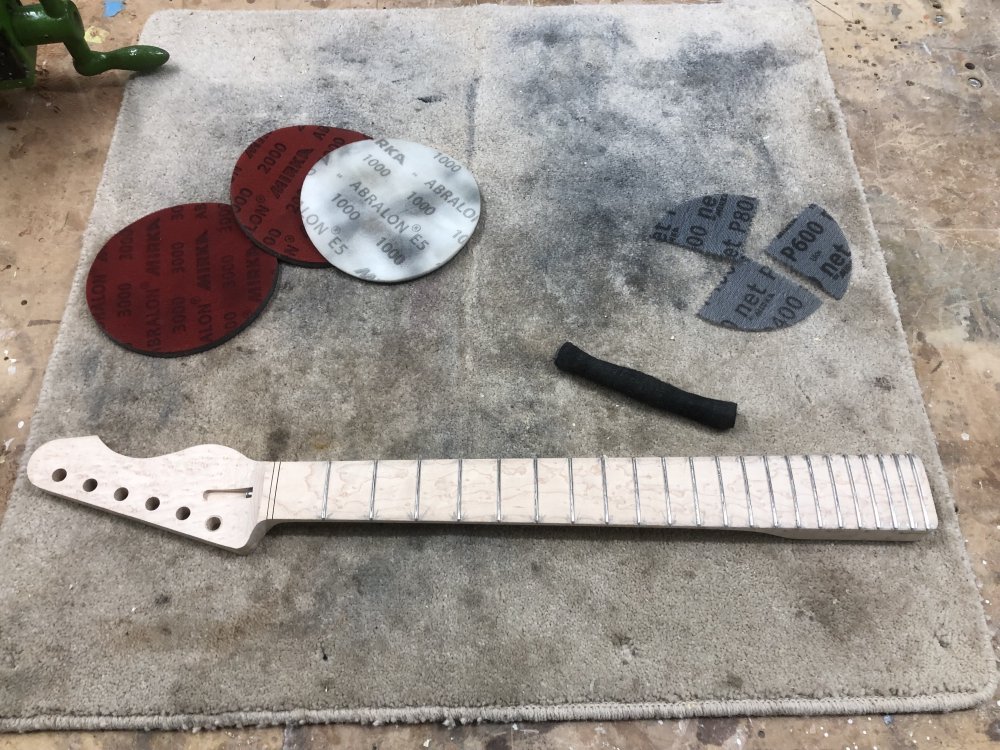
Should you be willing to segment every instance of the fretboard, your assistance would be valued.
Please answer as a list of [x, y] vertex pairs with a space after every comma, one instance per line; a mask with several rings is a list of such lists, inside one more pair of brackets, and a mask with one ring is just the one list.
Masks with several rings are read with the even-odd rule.
[[671, 458], [586, 458], [381, 460], [317, 462], [279, 462], [262, 464], [259, 516], [272, 521], [347, 521], [528, 524], [698, 528], [749, 530], [792, 536], [870, 538], [873, 534], [930, 531], [938, 525], [924, 468], [916, 456], [894, 455], [840, 455]]

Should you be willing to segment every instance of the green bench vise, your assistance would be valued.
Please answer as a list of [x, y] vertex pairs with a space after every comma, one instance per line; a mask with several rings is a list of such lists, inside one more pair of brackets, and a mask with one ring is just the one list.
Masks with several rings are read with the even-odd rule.
[[34, 84], [36, 49], [39, 44], [63, 43], [72, 57], [76, 71], [85, 76], [95, 75], [113, 69], [146, 72], [156, 69], [168, 60], [169, 54], [161, 48], [144, 45], [133, 45], [109, 52], [92, 51], [84, 38], [85, 31], [78, 9], [71, 0], [40, 0], [40, 4], [24, 6], [20, 0], [0, 0], [0, 89], [27, 87]]

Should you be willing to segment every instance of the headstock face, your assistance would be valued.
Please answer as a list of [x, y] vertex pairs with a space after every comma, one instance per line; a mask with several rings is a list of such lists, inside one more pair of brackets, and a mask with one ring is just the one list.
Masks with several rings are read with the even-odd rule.
[[55, 495], [237, 552], [248, 552], [266, 531], [266, 524], [258, 517], [260, 490], [264, 464], [249, 459], [232, 449], [217, 445], [204, 445], [153, 458], [133, 458], [120, 455], [111, 450], [96, 436], [54, 440], [39, 447], [30, 458], [27, 469], [28, 479], [37, 487]]

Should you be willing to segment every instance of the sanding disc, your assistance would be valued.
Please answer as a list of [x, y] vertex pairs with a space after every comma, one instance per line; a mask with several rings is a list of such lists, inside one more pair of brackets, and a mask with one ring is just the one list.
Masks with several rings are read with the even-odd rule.
[[774, 258], [813, 281], [834, 298], [841, 299], [847, 291], [852, 269], [851, 252], [847, 240], [837, 222], [827, 211], [817, 204], [810, 204], [778, 234], [765, 251]]
[[480, 190], [471, 172], [452, 157], [422, 144], [392, 139], [380, 139], [349, 144], [338, 149], [314, 167], [304, 181], [301, 193], [301, 211], [304, 228], [318, 251], [340, 270], [368, 281], [401, 282], [432, 272], [454, 257], [472, 236], [480, 216]]
[[305, 175], [320, 159], [339, 147], [370, 138], [356, 131], [320, 126], [290, 126], [266, 133], [253, 142], [241, 155], [234, 169], [231, 182], [231, 201], [240, 225], [257, 246], [289, 263], [311, 267], [329, 267], [327, 260], [317, 251], [304, 232], [299, 209], [299, 195]]
[[775, 272], [769, 267], [745, 257], [736, 262], [697, 314], [703, 319], [725, 327], [745, 331], [770, 331], [789, 327], [805, 319], [821, 306], [821, 301], [812, 293]]
[[96, 321], [112, 340], [130, 350], [155, 356], [177, 356], [204, 351], [232, 338], [256, 318], [274, 291], [278, 274], [278, 260], [255, 246], [238, 226], [231, 206], [220, 203], [183, 204], [154, 212], [122, 229], [108, 241], [95, 258], [87, 277], [86, 297], [89, 308]]
[[758, 202], [754, 197], [731, 194], [713, 194], [690, 200], [668, 211], [655, 227], [652, 235], [654, 239], [706, 254], [735, 261], [742, 257], [743, 245], [756, 213]]

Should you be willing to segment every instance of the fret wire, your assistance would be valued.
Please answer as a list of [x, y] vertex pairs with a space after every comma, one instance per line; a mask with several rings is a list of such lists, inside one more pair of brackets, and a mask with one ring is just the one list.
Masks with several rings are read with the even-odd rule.
[[573, 466], [572, 457], [567, 458], [569, 477], [569, 489], [570, 511], [570, 520], [571, 524], [575, 524], [576, 521], [575, 506], [574, 483], [573, 478]]
[[718, 455], [715, 458], [715, 464], [717, 471], [719, 486], [724, 528], [729, 526], [729, 520], [722, 471], [720, 461]]
[[765, 469], [772, 513], [772, 523], [773, 527], [777, 528], [781, 526], [777, 513], [776, 501], [773, 490], [772, 478], [770, 473], [768, 457], [765, 455], [762, 457]]
[[824, 458], [827, 464], [833, 493], [838, 529], [843, 529], [844, 525], [842, 517], [838, 491], [837, 489], [836, 480], [831, 459], [829, 455], [825, 455]]
[[321, 518], [325, 520], [328, 515], [328, 507], [329, 485], [332, 467], [332, 461], [328, 461], [327, 464], [323, 488], [323, 502]]
[[420, 507], [420, 495], [421, 473], [421, 459], [416, 459], [416, 486], [414, 500], [414, 521], [419, 521]]
[[814, 503], [817, 517], [817, 528], [823, 528], [822, 513], [814, 474], [810, 456], [806, 455], [804, 457], [806, 462], [809, 475], [812, 494], [814, 499]]
[[702, 524], [699, 501], [696, 475], [694, 461], [693, 457], [689, 457], [688, 460], [690, 470], [696, 525], [700, 527]]
[[876, 531], [881, 529], [880, 519], [873, 485], [866, 455], [862, 454], [861, 459], [869, 492], [872, 507], [875, 519]]
[[379, 462], [377, 458], [373, 463], [373, 476], [369, 507], [369, 519], [370, 521], [374, 519], [375, 509], [375, 501], [377, 478], [377, 474]]
[[672, 527], [673, 523], [672, 508], [669, 485], [667, 466], [665, 457], [661, 457], [661, 461], [664, 484], [667, 519], [667, 525]]
[[539, 487], [538, 464], [538, 460], [536, 456], [533, 460], [534, 488], [534, 522], [538, 523], [540, 519], [539, 498]]
[[744, 457], [740, 456], [739, 458], [744, 484], [747, 505], [748, 521], [750, 527], [754, 527], [754, 521], [750, 487]]
[[847, 471], [851, 489], [856, 514], [858, 529], [863, 528], [863, 520], [861, 514], [858, 496], [852, 470], [848, 457], [845, 453], [842, 457], [844, 461]]
[[600, 464], [602, 480], [603, 506], [603, 516], [605, 525], [610, 523], [608, 491], [606, 469], [606, 460], [603, 454], [600, 458]]
[[890, 486], [882, 455], [880, 454], [876, 456], [887, 492], [887, 499], [889, 507], [893, 530], [899, 529], [898, 521], [892, 497], [891, 486]]
[[636, 525], [640, 527], [642, 523], [641, 516], [641, 506], [639, 484], [638, 480], [636, 459], [634, 456], [631, 460], [634, 489], [635, 494], [636, 512]]
[[789, 479], [792, 495], [795, 520], [795, 528], [801, 528], [801, 520], [796, 487], [789, 457], [785, 456], [784, 458]]
[[924, 494], [922, 490], [922, 484], [920, 480], [916, 466], [916, 463], [912, 454], [907, 454], [917, 489], [919, 500], [924, 521], [924, 528], [928, 530], [930, 523], [926, 507]]
[[463, 472], [463, 459], [458, 459], [457, 466], [458, 475], [457, 498], [456, 519], [458, 522], [462, 522], [462, 494]]
[[498, 523], [502, 521], [501, 492], [501, 459], [497, 458], [496, 463], [497, 474], [496, 487], [496, 519]]
[[898, 457], [898, 454], [893, 454], [892, 456], [900, 482], [903, 499], [909, 526], [911, 529], [915, 528], [909, 502], [908, 492], [905, 485], [905, 481]]

